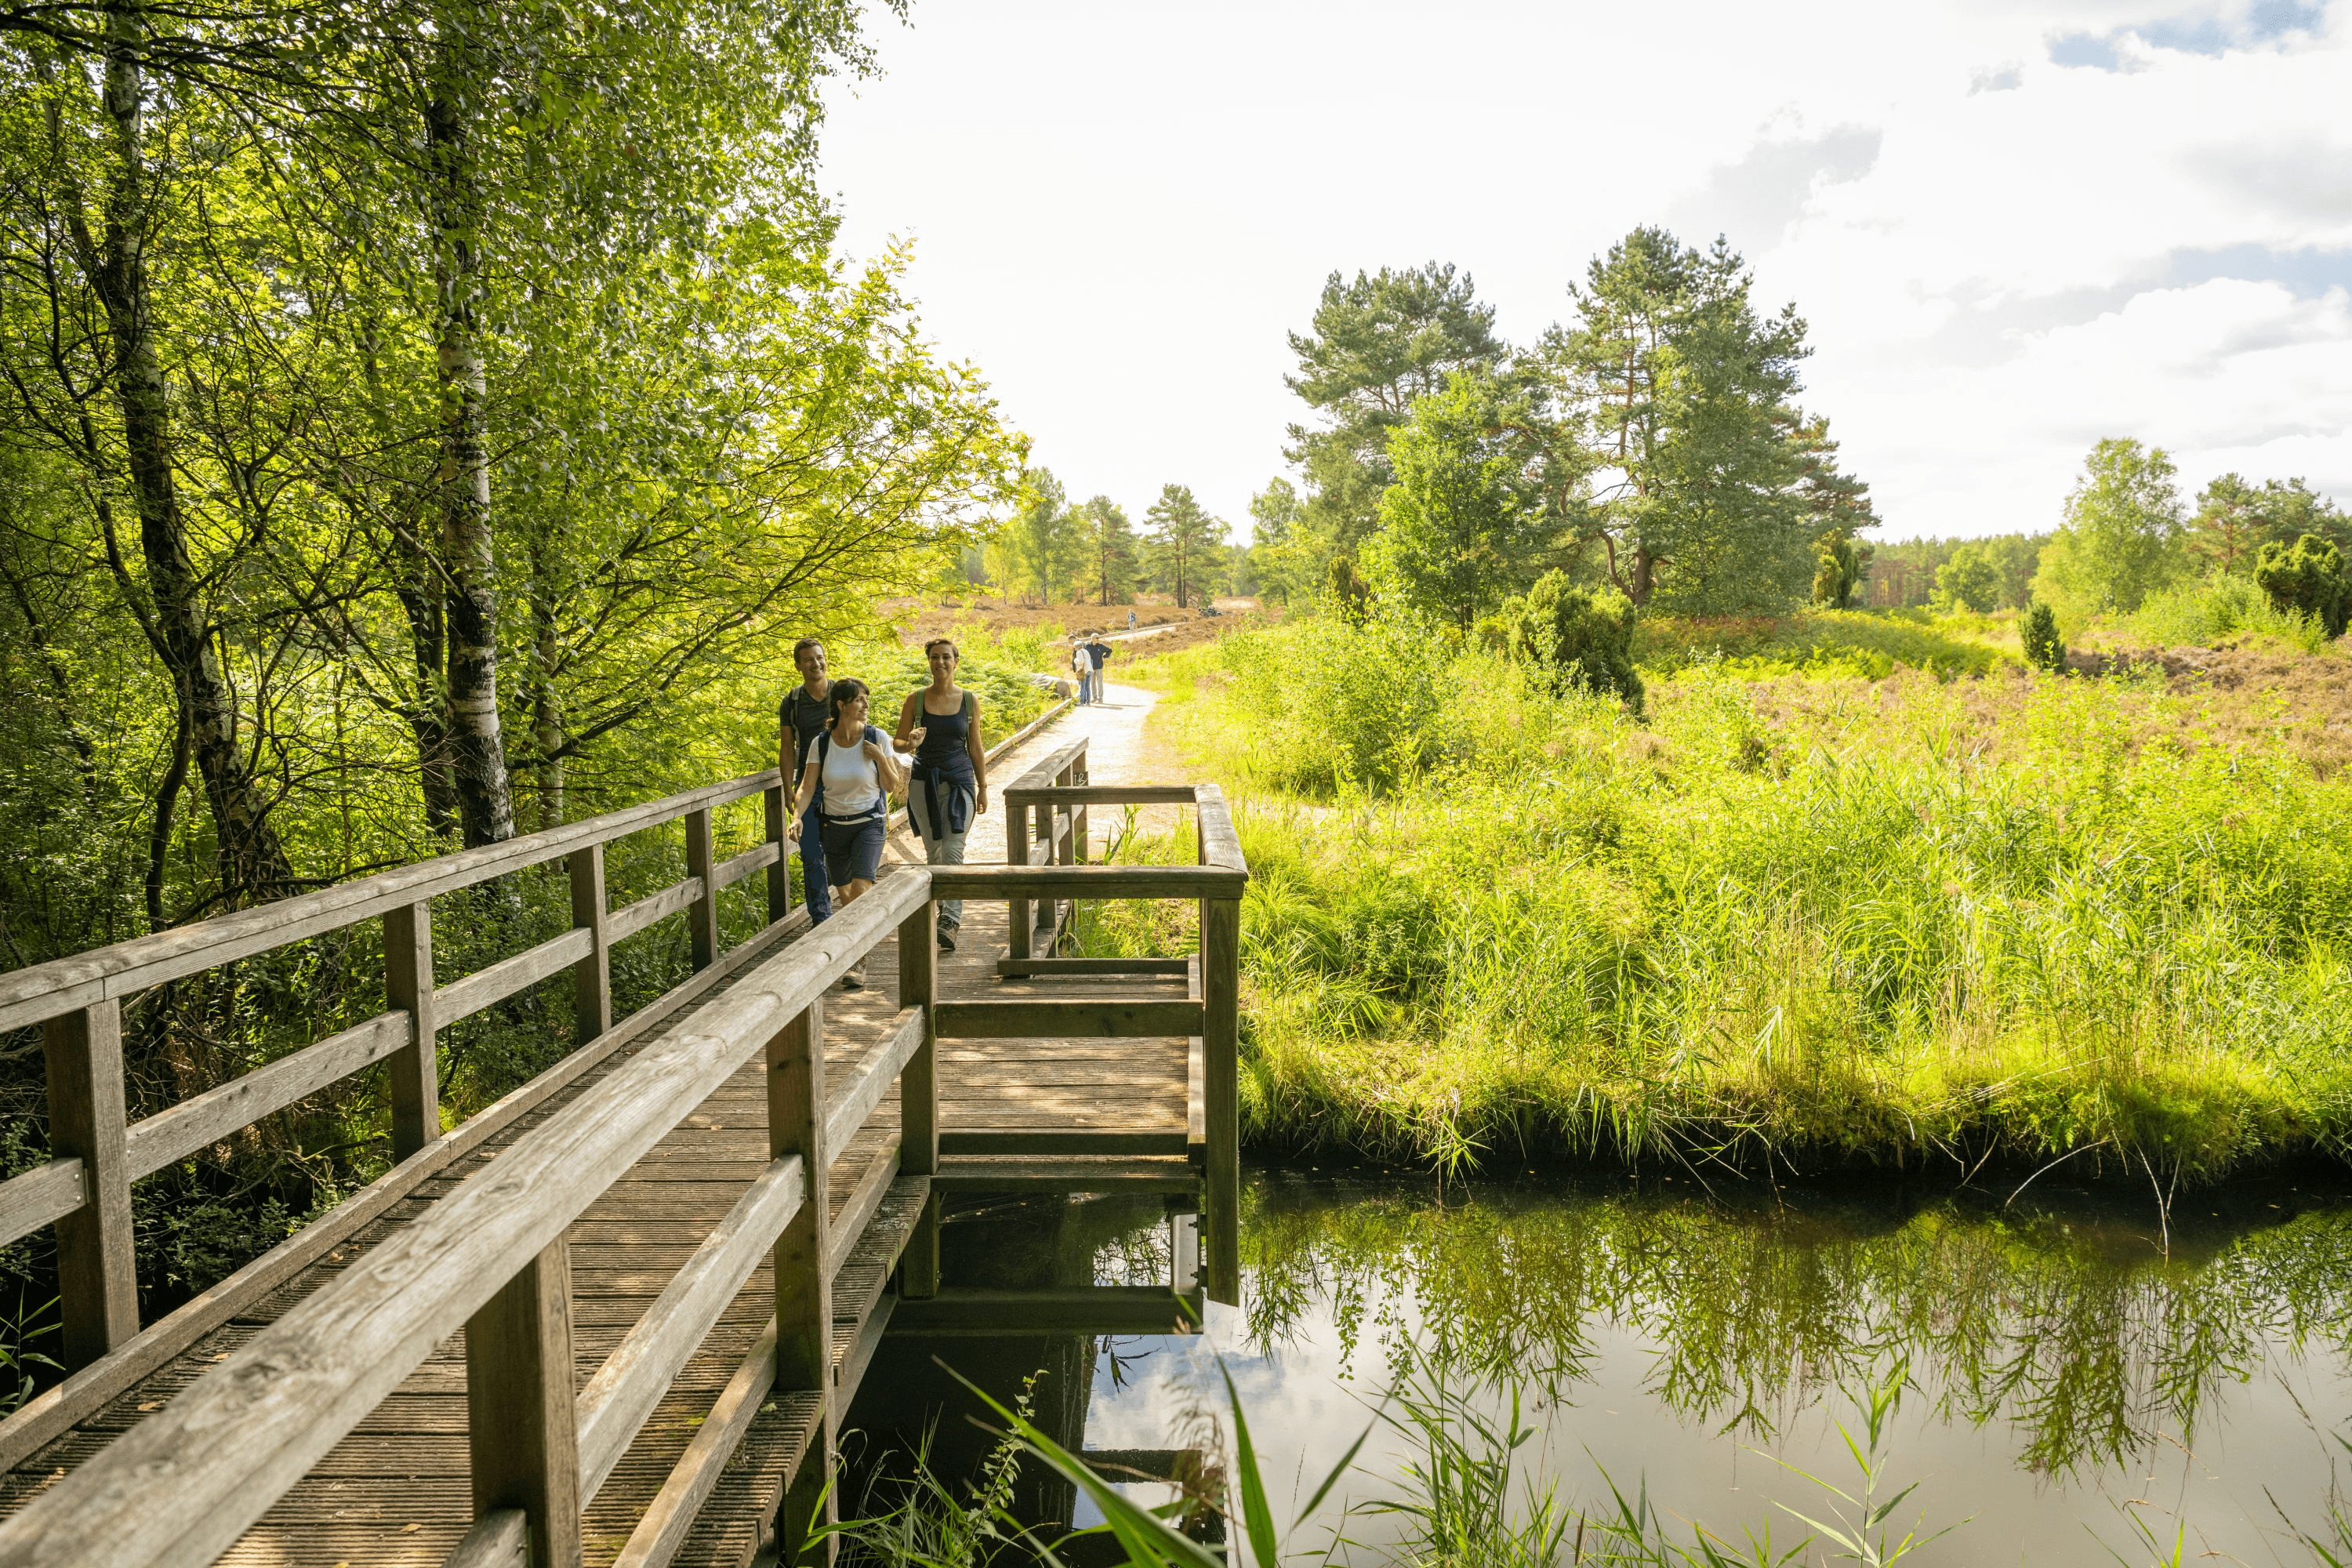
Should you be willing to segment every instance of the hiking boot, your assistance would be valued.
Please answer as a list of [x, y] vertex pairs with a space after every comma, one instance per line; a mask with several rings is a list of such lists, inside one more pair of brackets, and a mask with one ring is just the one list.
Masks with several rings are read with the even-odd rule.
[[864, 988], [864, 961], [862, 959], [841, 975], [842, 989], [853, 991]]
[[957, 950], [954, 937], [954, 928], [941, 927], [937, 933], [937, 941], [940, 951], [950, 953]]

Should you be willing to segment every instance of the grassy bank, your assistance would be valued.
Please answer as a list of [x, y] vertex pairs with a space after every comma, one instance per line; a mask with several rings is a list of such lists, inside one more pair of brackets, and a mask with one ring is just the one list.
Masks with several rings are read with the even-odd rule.
[[[2169, 1186], [2298, 1155], [2342, 1156], [2352, 1141], [2352, 787], [2289, 744], [2297, 721], [2258, 693], [2168, 692], [2158, 682], [2050, 679], [1990, 657], [1980, 676], [1814, 674], [1739, 679], [1718, 660], [1653, 668], [1644, 721], [1600, 699], [1551, 695], [1530, 671], [1408, 628], [1311, 621], [1243, 637], [1160, 662], [1163, 731], [1234, 795], [1255, 879], [1244, 908], [1246, 1131], [1259, 1145], [1452, 1160], [1552, 1152], [1608, 1161], [1718, 1159], [1748, 1169], [2038, 1164], [2055, 1158]], [[1114, 947], [1167, 942], [1144, 910], [1108, 910], [1089, 939]]]

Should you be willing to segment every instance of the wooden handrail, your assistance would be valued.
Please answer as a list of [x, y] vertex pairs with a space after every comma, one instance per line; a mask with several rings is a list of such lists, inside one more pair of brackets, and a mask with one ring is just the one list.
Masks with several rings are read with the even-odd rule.
[[588, 844], [605, 843], [698, 810], [730, 804], [777, 786], [779, 774], [772, 769], [582, 821], [392, 869], [343, 884], [0, 974], [0, 1031], [22, 1027], [106, 998], [121, 996], [526, 868], [562, 857]]
[[[516, 1270], [542, 1258], [590, 1204], [753, 1055], [803, 1017], [842, 973], [929, 903], [931, 880], [923, 868], [901, 870], [730, 987], [499, 1154], [416, 1221], [370, 1250], [366, 1268], [345, 1271], [0, 1526], [0, 1563], [14, 1568], [198, 1568], [214, 1561], [445, 1340], [508, 1289]], [[802, 1167], [821, 1172], [828, 1150]]]

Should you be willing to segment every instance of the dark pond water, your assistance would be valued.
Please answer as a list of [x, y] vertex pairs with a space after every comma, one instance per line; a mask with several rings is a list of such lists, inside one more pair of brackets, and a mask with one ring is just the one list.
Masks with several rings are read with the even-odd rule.
[[[1698, 1189], [1690, 1182], [1471, 1184], [1275, 1169], [1252, 1173], [1245, 1199], [1244, 1304], [1213, 1308], [1202, 1336], [892, 1338], [850, 1417], [881, 1446], [939, 1409], [938, 1468], [968, 1466], [977, 1448], [933, 1355], [1000, 1392], [1044, 1369], [1034, 1398], [1046, 1429], [1093, 1450], [1217, 1449], [1230, 1444], [1219, 1363], [1234, 1377], [1280, 1512], [1291, 1513], [1364, 1426], [1404, 1365], [1442, 1365], [1478, 1408], [1503, 1413], [1515, 1387], [1535, 1436], [1520, 1451], [1521, 1473], [1592, 1508], [1607, 1504], [1607, 1481], [1646, 1489], [1662, 1512], [1729, 1536], [1767, 1524], [1790, 1545], [1838, 1501], [1788, 1467], [1852, 1489], [1855, 1470], [1838, 1427], [1857, 1431], [1870, 1384], [1908, 1376], [1882, 1446], [1890, 1486], [1918, 1484], [1898, 1519], [1957, 1528], [1908, 1562], [1934, 1564], [2150, 1562], [2142, 1529], [2171, 1545], [2185, 1524], [2184, 1560], [2311, 1563], [2298, 1532], [2326, 1534], [2352, 1467], [2337, 1439], [2352, 1415], [2352, 1189], [2282, 1184], [2179, 1199], [2162, 1227], [2152, 1198], [2037, 1184], [2024, 1194], [1873, 1189]], [[949, 1280], [1001, 1285], [1164, 1279], [1168, 1222], [1155, 1203], [1102, 1199], [995, 1204], [955, 1217], [942, 1234]], [[1393, 1536], [1383, 1519], [1343, 1509], [1396, 1492], [1406, 1442], [1384, 1427], [1296, 1545], [1318, 1546], [1342, 1528], [1369, 1563]], [[1018, 1502], [1032, 1516], [1094, 1521], [1066, 1491], [1039, 1481]]]

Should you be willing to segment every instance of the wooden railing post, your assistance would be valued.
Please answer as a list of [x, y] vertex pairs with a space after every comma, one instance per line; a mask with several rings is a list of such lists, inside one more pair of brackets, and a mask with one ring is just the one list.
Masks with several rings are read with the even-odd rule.
[[399, 1161], [417, 1152], [441, 1136], [437, 1088], [437, 1037], [430, 905], [428, 900], [394, 908], [383, 916], [387, 998], [391, 1005], [410, 1015], [410, 1041], [388, 1058], [394, 1158]]
[[[900, 1007], [919, 1009], [922, 1016], [920, 1042], [907, 1061], [899, 1079], [901, 1142], [900, 1170], [907, 1174], [935, 1175], [939, 1168], [938, 1073], [936, 1046], [937, 956], [932, 944], [936, 903], [926, 900], [902, 921], [898, 931]], [[902, 1257], [901, 1294], [908, 1299], [927, 1299], [937, 1295], [939, 1280], [938, 1198], [935, 1194], [926, 1205]]]
[[782, 1502], [778, 1525], [782, 1563], [791, 1564], [812, 1559], [831, 1563], [834, 1538], [828, 1534], [817, 1549], [807, 1545], [809, 1528], [822, 1503], [823, 1523], [837, 1518], [835, 1495], [827, 1484], [833, 1471], [835, 1411], [833, 1401], [830, 1281], [824, 1265], [829, 1199], [829, 1152], [822, 1145], [825, 1100], [822, 1005], [814, 1002], [772, 1037], [766, 1047], [771, 1158], [803, 1157], [803, 1201], [777, 1240], [773, 1257], [776, 1334], [776, 1389], [781, 1392], [815, 1392], [823, 1403], [819, 1422]]
[[575, 1016], [575, 1047], [601, 1036], [613, 1026], [606, 892], [603, 846], [597, 843], [572, 852], [568, 859], [573, 926], [590, 931], [591, 953], [573, 966]]
[[56, 1223], [64, 1363], [77, 1370], [136, 1335], [139, 1325], [126, 1136], [127, 1114], [118, 1001], [110, 998], [42, 1024], [52, 1155], [82, 1161], [82, 1203]]
[[710, 967], [718, 956], [718, 889], [710, 883], [714, 863], [711, 812], [707, 806], [686, 814], [687, 876], [702, 879], [702, 895], [688, 906], [688, 918], [690, 935], [692, 969], [698, 971]]
[[580, 1476], [567, 1242], [560, 1236], [467, 1321], [466, 1335], [469, 1454], [474, 1512], [478, 1519], [502, 1509], [521, 1509], [529, 1519], [532, 1568], [575, 1568], [582, 1561]]
[[1209, 1223], [1207, 1283], [1209, 1297], [1232, 1306], [1239, 1303], [1240, 1270], [1239, 1239], [1238, 937], [1240, 901], [1234, 899], [1202, 899], [1200, 923], [1202, 995], [1203, 1095], [1207, 1218]]
[[791, 847], [786, 830], [786, 788], [782, 783], [763, 792], [765, 841], [777, 846], [777, 858], [766, 870], [767, 918], [771, 924], [786, 918], [791, 910]]
[[[1008, 865], [1019, 866], [1027, 865], [1031, 841], [1029, 826], [1030, 809], [1026, 805], [1008, 805], [1005, 826]], [[1031, 902], [1027, 899], [1008, 899], [1008, 957], [1024, 960], [1031, 956]]]

